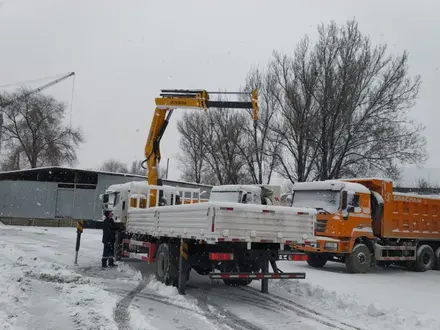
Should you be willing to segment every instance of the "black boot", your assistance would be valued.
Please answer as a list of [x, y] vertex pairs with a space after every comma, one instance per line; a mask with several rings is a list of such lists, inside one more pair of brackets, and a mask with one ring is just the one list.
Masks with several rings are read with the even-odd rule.
[[107, 268], [107, 259], [102, 259], [102, 266], [103, 268]]
[[109, 260], [109, 267], [116, 267], [115, 263], [114, 265], [114, 260], [115, 259], [111, 258]]

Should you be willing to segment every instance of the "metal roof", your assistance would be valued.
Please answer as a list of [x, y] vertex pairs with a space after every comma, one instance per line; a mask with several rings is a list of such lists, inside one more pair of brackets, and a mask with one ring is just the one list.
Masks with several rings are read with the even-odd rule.
[[[139, 178], [147, 179], [147, 176], [126, 173], [110, 172], [98, 170], [88, 169], [83, 169], [67, 167], [59, 166], [51, 166], [49, 167], [43, 167], [27, 169], [8, 171], [4, 171], [0, 172], [0, 180], [5, 180], [14, 176], [14, 174], [20, 175], [21, 174], [40, 172], [47, 171], [55, 171], [76, 172], [94, 174], [99, 174], [128, 177]], [[204, 187], [212, 188], [212, 186], [203, 184], [181, 181], [172, 180], [166, 179], [161, 180], [167, 182], [172, 182], [178, 184], [186, 184], [199, 186]]]

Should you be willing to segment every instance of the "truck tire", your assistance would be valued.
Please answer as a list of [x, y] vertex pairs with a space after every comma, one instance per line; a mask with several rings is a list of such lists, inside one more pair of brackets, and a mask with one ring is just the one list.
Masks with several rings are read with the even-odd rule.
[[435, 251], [435, 259], [436, 263], [434, 268], [432, 269], [439, 270], [440, 270], [440, 247], [438, 247]]
[[354, 273], [365, 273], [369, 272], [371, 265], [372, 259], [371, 252], [368, 247], [364, 244], [356, 244], [353, 249], [352, 253], [346, 257], [346, 266], [349, 272]]
[[308, 254], [307, 263], [312, 267], [317, 268], [321, 268], [327, 263], [327, 259], [323, 257], [323, 256], [319, 254], [311, 253], [312, 254]]
[[155, 270], [157, 280], [167, 285], [177, 285], [178, 276], [178, 269], [175, 260], [175, 256], [173, 256], [170, 247], [168, 243], [161, 243], [156, 253]]
[[417, 252], [417, 258], [415, 264], [415, 271], [420, 272], [424, 272], [428, 270], [432, 270], [434, 268], [435, 264], [435, 255], [433, 249], [428, 245], [422, 245], [418, 247]]

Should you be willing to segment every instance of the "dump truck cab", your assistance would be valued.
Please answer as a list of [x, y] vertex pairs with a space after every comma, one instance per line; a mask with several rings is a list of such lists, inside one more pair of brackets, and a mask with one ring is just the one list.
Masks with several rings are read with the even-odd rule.
[[371, 218], [371, 211], [370, 190], [361, 184], [353, 182], [347, 182], [339, 180], [328, 180], [330, 181], [300, 183], [296, 183], [293, 188], [291, 205], [294, 207], [308, 207], [316, 209], [318, 211], [315, 232], [317, 239], [318, 246], [308, 248], [312, 251], [315, 250], [320, 252], [345, 253], [349, 253], [357, 237], [373, 238]]

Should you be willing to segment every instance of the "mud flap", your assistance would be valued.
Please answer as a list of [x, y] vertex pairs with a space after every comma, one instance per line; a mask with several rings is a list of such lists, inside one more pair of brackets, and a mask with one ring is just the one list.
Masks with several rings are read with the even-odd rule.
[[184, 295], [185, 295], [186, 291], [186, 284], [189, 279], [189, 276], [191, 268], [189, 249], [189, 248], [188, 244], [183, 240], [185, 239], [181, 239], [180, 246], [179, 262], [178, 279], [178, 290], [179, 294]]

